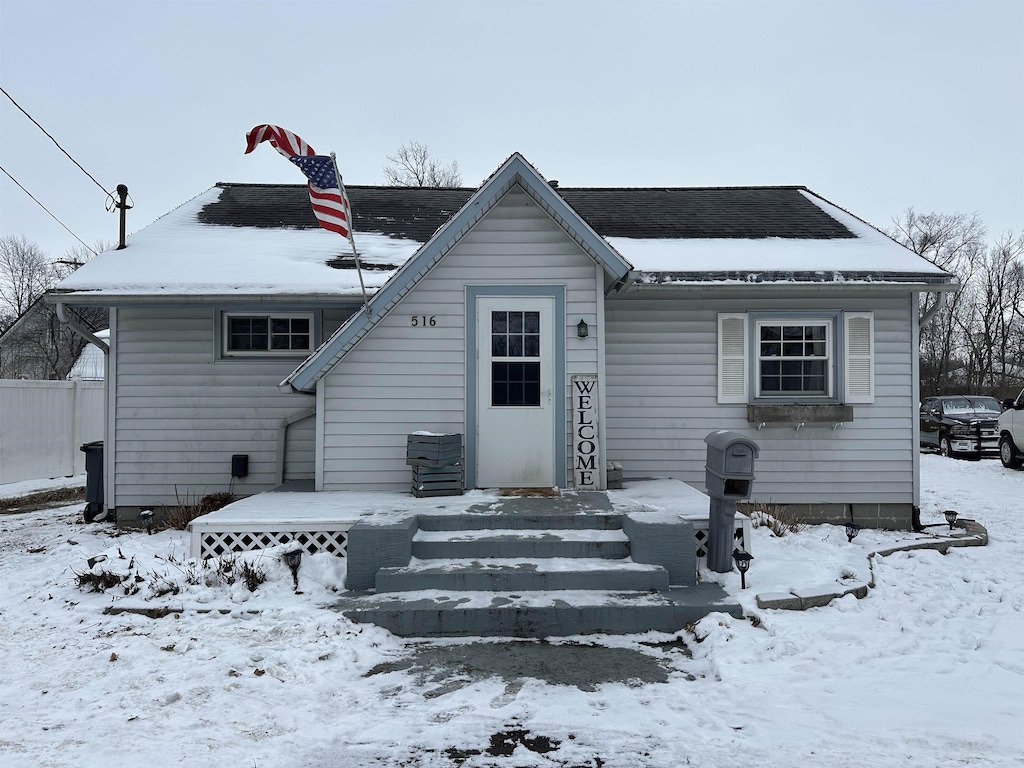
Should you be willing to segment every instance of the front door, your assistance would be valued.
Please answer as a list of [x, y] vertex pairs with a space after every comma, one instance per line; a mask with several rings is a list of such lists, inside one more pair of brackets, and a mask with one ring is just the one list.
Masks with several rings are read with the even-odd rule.
[[477, 298], [477, 452], [476, 483], [478, 487], [552, 487], [555, 483], [555, 449], [554, 360], [554, 326], [555, 300], [550, 297], [522, 297], [503, 296]]

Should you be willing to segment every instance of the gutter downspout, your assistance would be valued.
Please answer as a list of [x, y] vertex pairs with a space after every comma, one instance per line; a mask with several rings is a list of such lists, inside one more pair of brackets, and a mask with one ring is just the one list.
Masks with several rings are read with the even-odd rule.
[[946, 302], [948, 293], [944, 292], [939, 292], [935, 304], [919, 317], [919, 327], [923, 327], [928, 324], [938, 311], [943, 308]]
[[74, 317], [67, 313], [65, 305], [59, 302], [55, 304], [57, 316], [60, 322], [66, 325], [79, 335], [94, 345], [101, 349], [105, 356], [109, 354], [109, 345], [100, 339], [87, 328], [76, 320]]

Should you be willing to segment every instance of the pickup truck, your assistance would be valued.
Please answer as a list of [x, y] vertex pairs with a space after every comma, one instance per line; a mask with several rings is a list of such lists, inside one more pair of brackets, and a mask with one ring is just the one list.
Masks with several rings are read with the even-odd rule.
[[1004, 467], [1012, 469], [1020, 469], [1024, 464], [1024, 388], [1015, 399], [1007, 399], [1002, 402], [1004, 409], [998, 418], [999, 444], [999, 456]]
[[998, 448], [997, 418], [1002, 410], [999, 402], [994, 397], [974, 395], [946, 395], [926, 398], [920, 409], [920, 446], [937, 449], [943, 456], [962, 457], [978, 460], [984, 454], [996, 455]]

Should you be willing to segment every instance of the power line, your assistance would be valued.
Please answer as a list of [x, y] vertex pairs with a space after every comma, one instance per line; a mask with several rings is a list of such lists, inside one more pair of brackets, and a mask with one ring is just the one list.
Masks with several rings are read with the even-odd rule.
[[102, 184], [95, 179], [90, 173], [61, 146], [53, 136], [49, 133], [4, 89], [0, 85], [0, 91], [32, 122], [81, 170], [103, 191], [107, 194], [108, 198], [112, 198], [115, 196], [104, 188]]
[[80, 238], [37, 199], [16, 179], [4, 168], [0, 165], [0, 170], [9, 178], [58, 223], [87, 249], [95, 255], [98, 253]]

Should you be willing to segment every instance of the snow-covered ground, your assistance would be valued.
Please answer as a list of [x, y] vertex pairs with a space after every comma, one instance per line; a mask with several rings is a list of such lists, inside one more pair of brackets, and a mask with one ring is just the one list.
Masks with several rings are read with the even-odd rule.
[[[963, 462], [922, 455], [922, 522], [939, 523], [950, 507], [988, 527], [990, 546], [897, 554], [875, 559], [876, 585], [862, 601], [849, 596], [826, 607], [800, 612], [757, 610], [754, 595], [869, 578], [867, 553], [899, 543], [900, 535], [866, 530], [850, 544], [841, 529], [821, 525], [780, 539], [756, 528], [748, 590], [740, 592], [738, 574], [714, 575], [748, 610], [745, 620], [713, 613], [688, 634], [570, 638], [531, 646], [535, 675], [527, 663], [514, 675], [501, 662], [520, 657], [501, 641], [455, 640], [433, 643], [401, 639], [323, 608], [343, 579], [342, 561], [326, 556], [305, 557], [300, 572], [302, 595], [293, 595], [291, 576], [274, 549], [248, 556], [218, 573], [189, 561], [186, 536], [178, 532], [120, 534], [107, 525], [83, 525], [79, 506], [0, 517], [0, 762], [2, 766], [212, 765], [249, 767], [366, 766], [795, 766], [1024, 766], [1024, 582], [1024, 473], [1003, 469], [997, 461]], [[83, 591], [75, 583], [98, 553], [108, 557], [93, 568], [129, 574], [130, 598], [122, 585], [100, 593]], [[159, 619], [102, 610], [127, 603], [191, 608]], [[238, 579], [243, 561], [266, 572], [268, 581], [251, 593]]]

